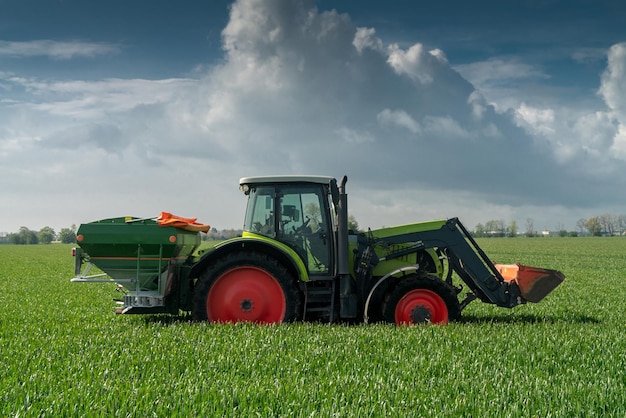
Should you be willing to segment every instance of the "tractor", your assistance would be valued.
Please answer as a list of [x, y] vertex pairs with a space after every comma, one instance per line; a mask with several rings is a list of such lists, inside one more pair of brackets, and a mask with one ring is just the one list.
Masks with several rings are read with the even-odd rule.
[[[170, 313], [191, 312], [195, 319], [215, 323], [250, 322], [268, 324], [298, 321], [343, 322], [352, 323], [385, 322], [399, 324], [447, 323], [459, 319], [464, 308], [475, 299], [509, 309], [527, 302], [539, 302], [565, 279], [560, 271], [514, 264], [493, 264], [458, 218], [429, 221], [358, 232], [349, 229], [345, 175], [339, 183], [333, 176], [250, 176], [240, 179], [240, 190], [248, 197], [242, 236], [220, 242], [206, 252], [198, 252], [201, 231], [209, 228], [190, 219], [173, 217], [145, 218], [127, 217], [113, 218], [82, 224], [77, 232], [78, 247], [73, 250], [75, 258], [75, 282], [115, 282], [124, 297], [118, 301], [117, 313]], [[88, 274], [93, 265], [101, 270], [98, 274]]]

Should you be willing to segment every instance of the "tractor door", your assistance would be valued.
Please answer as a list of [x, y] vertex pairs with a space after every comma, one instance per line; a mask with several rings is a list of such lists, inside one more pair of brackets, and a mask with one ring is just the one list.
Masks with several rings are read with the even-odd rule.
[[298, 183], [296, 184], [260, 185], [251, 189], [249, 193], [249, 199], [244, 230], [267, 236], [282, 242], [293, 248], [300, 256], [306, 265], [311, 276], [326, 276], [334, 273], [334, 245], [331, 222], [329, 218], [330, 203], [323, 184]]
[[334, 270], [333, 259], [332, 255], [333, 245], [330, 223], [328, 217], [328, 202], [321, 185], [305, 185], [288, 185], [277, 188], [277, 196], [280, 220], [278, 227], [277, 239], [290, 245], [299, 253], [305, 262], [311, 275], [330, 275]]

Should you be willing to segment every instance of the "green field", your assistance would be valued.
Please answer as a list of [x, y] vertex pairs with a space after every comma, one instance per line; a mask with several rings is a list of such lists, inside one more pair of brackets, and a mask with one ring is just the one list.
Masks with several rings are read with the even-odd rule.
[[113, 285], [69, 283], [73, 268], [69, 245], [0, 246], [0, 416], [127, 416], [131, 417], [210, 416], [306, 416], [547, 417], [626, 416], [626, 289], [626, 238], [581, 238], [485, 239], [478, 241], [493, 260], [502, 263], [519, 263], [563, 270], [566, 281], [540, 304], [529, 304], [509, 310], [475, 302], [464, 311], [462, 321], [445, 326], [396, 327], [389, 325], [354, 326], [303, 324], [272, 326], [236, 325], [213, 325], [192, 322], [180, 316], [114, 316], [112, 298], [118, 296]]

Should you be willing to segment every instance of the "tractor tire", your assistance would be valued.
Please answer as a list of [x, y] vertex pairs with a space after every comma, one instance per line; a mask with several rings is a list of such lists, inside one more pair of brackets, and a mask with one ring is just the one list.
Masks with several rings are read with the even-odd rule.
[[403, 280], [387, 294], [383, 307], [383, 316], [386, 322], [403, 325], [433, 323], [434, 324], [446, 324], [450, 321], [457, 320], [460, 316], [460, 305], [454, 288], [434, 275], [426, 275], [422, 276], [415, 275]]
[[193, 313], [194, 319], [218, 323], [230, 323], [247, 322], [267, 324], [296, 321], [300, 318], [301, 306], [301, 295], [296, 286], [296, 281], [280, 263], [264, 254], [242, 251], [232, 253], [211, 263], [200, 276], [195, 287]]

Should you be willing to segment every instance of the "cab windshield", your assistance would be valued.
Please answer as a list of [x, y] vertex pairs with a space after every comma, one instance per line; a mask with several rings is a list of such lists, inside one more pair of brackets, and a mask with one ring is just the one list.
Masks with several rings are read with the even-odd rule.
[[332, 245], [330, 231], [328, 200], [324, 191], [323, 185], [315, 184], [291, 185], [261, 186], [250, 189], [248, 204], [244, 226], [245, 231], [263, 235], [280, 241], [292, 247], [302, 258], [311, 273], [327, 274], [331, 271], [330, 260]]

